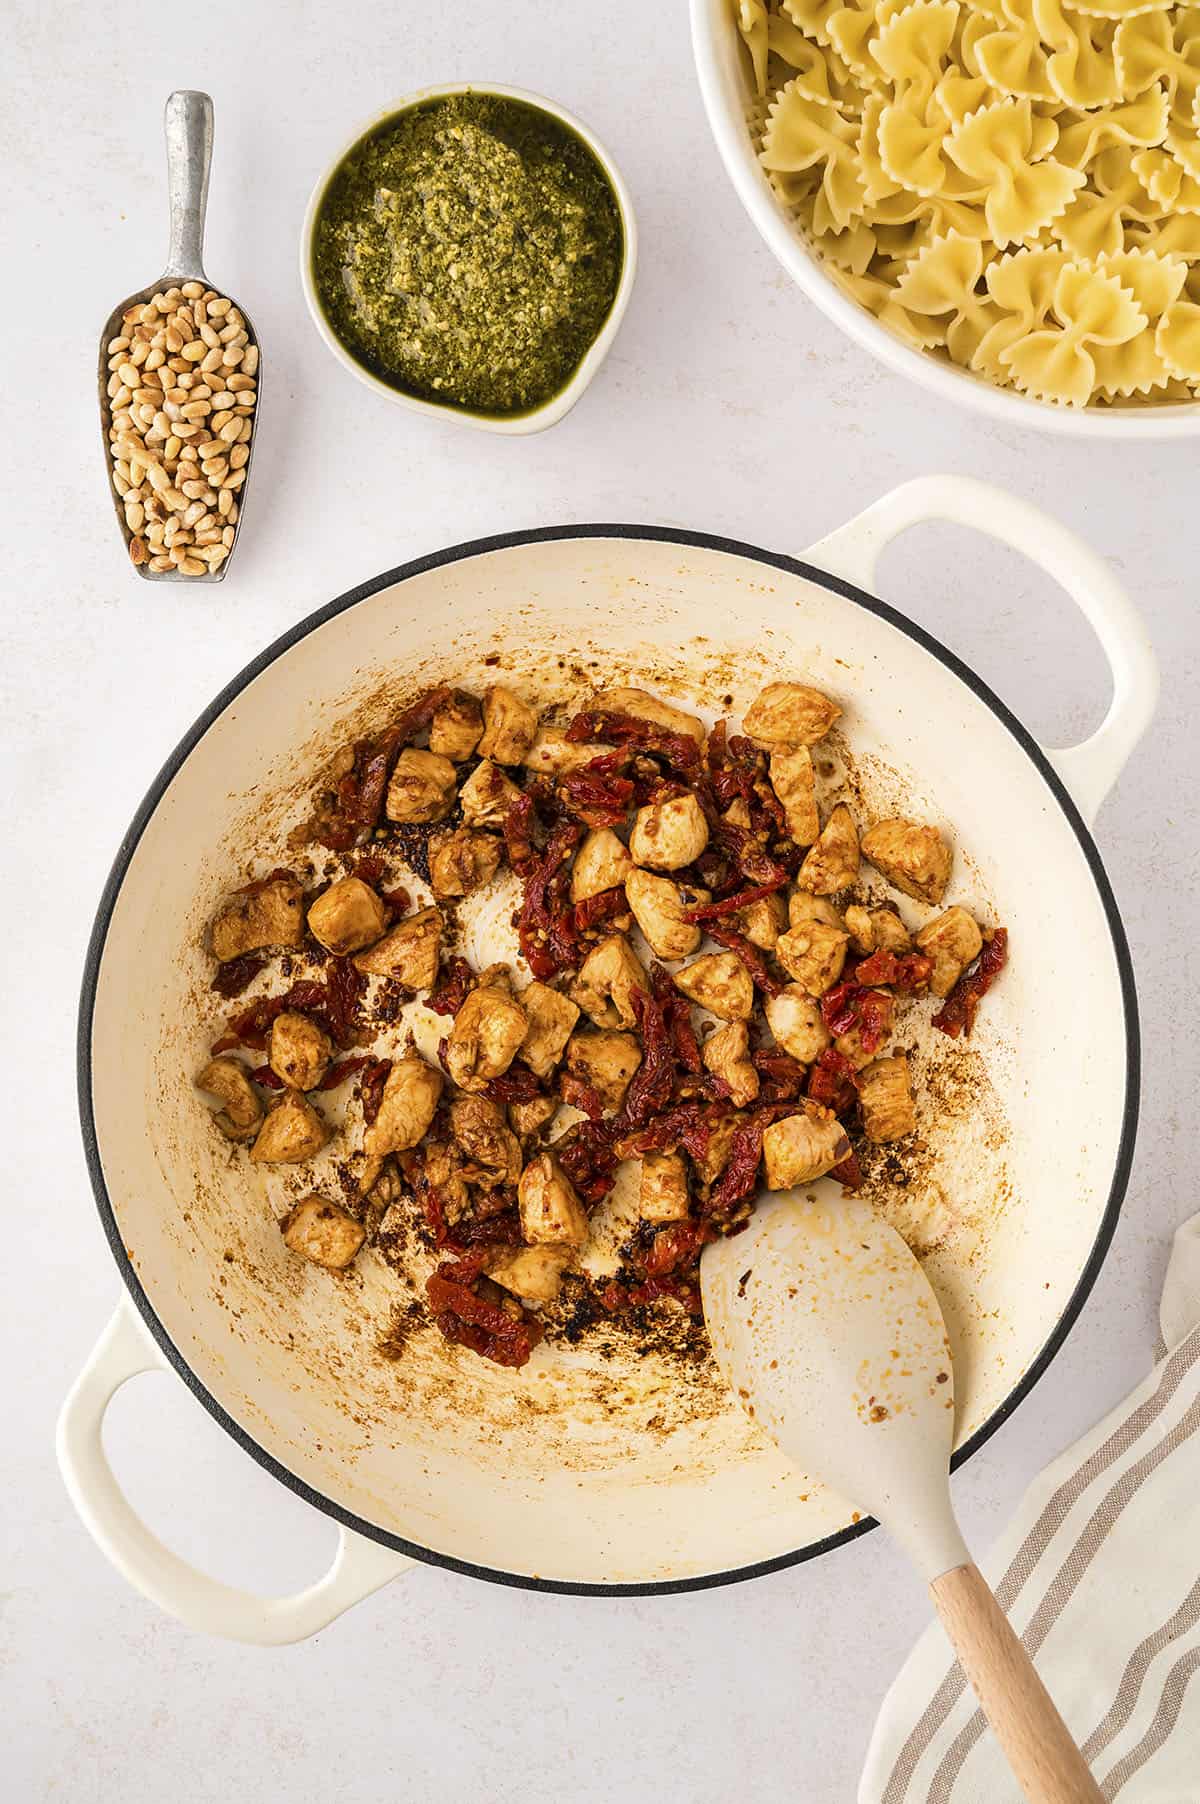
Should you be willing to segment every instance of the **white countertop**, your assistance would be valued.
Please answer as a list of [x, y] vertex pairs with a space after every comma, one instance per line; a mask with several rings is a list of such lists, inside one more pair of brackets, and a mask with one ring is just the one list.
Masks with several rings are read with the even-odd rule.
[[[1094, 1296], [1046, 1378], [954, 1483], [967, 1537], [984, 1548], [1035, 1470], [1122, 1395], [1147, 1366], [1170, 1230], [1196, 1206], [1197, 984], [1196, 455], [1188, 445], [1101, 447], [988, 426], [871, 365], [788, 284], [742, 213], [716, 159], [695, 89], [681, 3], [591, 6], [484, 0], [472, 7], [212, 0], [202, 9], [16, 0], [6, 10], [5, 513], [2, 746], [10, 872], [3, 895], [10, 1084], [3, 1324], [8, 1391], [2, 1620], [7, 1794], [17, 1803], [115, 1804], [115, 1799], [371, 1801], [485, 1796], [499, 1804], [759, 1798], [765, 1804], [850, 1800], [877, 1703], [928, 1613], [917, 1584], [880, 1535], [755, 1584], [660, 1600], [576, 1600], [490, 1587], [437, 1570], [417, 1570], [307, 1645], [270, 1655], [199, 1639], [146, 1605], [101, 1559], [68, 1505], [51, 1455], [54, 1413], [119, 1292], [86, 1179], [74, 1104], [74, 1002], [92, 909], [118, 840], [149, 779], [197, 711], [250, 656], [291, 623], [358, 581], [420, 552], [515, 526], [590, 520], [678, 523], [797, 552], [903, 477], [946, 469], [990, 478], [1058, 513], [1112, 561], [1150, 624], [1166, 679], [1160, 715], [1097, 830], [1133, 945], [1147, 1042], [1143, 1121], [1130, 1197]], [[295, 272], [298, 225], [313, 175], [359, 120], [416, 85], [458, 78], [492, 79], [552, 94], [589, 122], [621, 161], [639, 213], [643, 260], [630, 311], [610, 361], [573, 416], [544, 437], [508, 441], [410, 417], [353, 383], [316, 341]], [[207, 262], [214, 280], [247, 303], [266, 349], [266, 403], [246, 530], [227, 583], [188, 591], [140, 584], [123, 564], [104, 487], [93, 398], [95, 333], [116, 299], [155, 276], [165, 247], [161, 102], [180, 83], [209, 88], [217, 109]], [[182, 1551], [229, 1579], [270, 1591], [306, 1582], [326, 1559], [333, 1529], [240, 1454], [172, 1377], [129, 1385], [108, 1419], [112, 1455], [135, 1500]], [[1102, 658], [1072, 606], [1021, 561], [963, 533], [929, 528], [895, 549], [882, 590], [977, 667], [1032, 728], [1052, 742], [1081, 738], [1106, 701]]]

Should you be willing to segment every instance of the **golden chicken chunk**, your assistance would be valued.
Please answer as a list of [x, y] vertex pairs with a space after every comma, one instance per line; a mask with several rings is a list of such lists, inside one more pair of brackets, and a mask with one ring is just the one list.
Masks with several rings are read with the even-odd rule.
[[332, 1130], [306, 1097], [296, 1090], [284, 1090], [278, 1102], [267, 1113], [250, 1153], [252, 1161], [260, 1163], [293, 1163], [313, 1157], [321, 1151], [331, 1137]]
[[895, 1005], [892, 993], [884, 989], [873, 989], [867, 992], [874, 1000], [872, 1018], [875, 1027], [871, 1035], [873, 1045], [870, 1051], [863, 1046], [863, 1028], [857, 1024], [846, 1033], [839, 1035], [834, 1042], [836, 1050], [857, 1070], [861, 1070], [879, 1056], [880, 1050], [891, 1040]]
[[585, 959], [570, 990], [571, 998], [596, 1026], [604, 1028], [632, 1028], [637, 1019], [632, 1000], [634, 990], [648, 992], [649, 986], [645, 970], [626, 937], [621, 934], [612, 934], [602, 941]]
[[823, 738], [842, 712], [839, 706], [819, 690], [793, 682], [774, 682], [764, 688], [744, 716], [743, 727], [745, 734], [765, 749], [811, 746]]
[[907, 929], [893, 908], [886, 906], [868, 908], [852, 904], [845, 912], [845, 922], [854, 951], [864, 957], [878, 950], [891, 951], [900, 954], [910, 951], [912, 943]]
[[430, 989], [436, 981], [439, 969], [442, 917], [438, 907], [430, 906], [407, 917], [395, 926], [369, 950], [358, 954], [352, 962], [364, 973], [393, 979], [415, 990]]
[[364, 1243], [366, 1231], [349, 1213], [314, 1193], [297, 1202], [279, 1224], [285, 1244], [293, 1252], [331, 1271], [342, 1271], [349, 1267]]
[[704, 1184], [713, 1184], [728, 1164], [732, 1152], [734, 1136], [747, 1117], [735, 1112], [731, 1112], [726, 1116], [719, 1118], [711, 1128], [703, 1152], [692, 1160], [697, 1179]]
[[641, 1163], [639, 1198], [639, 1214], [642, 1220], [657, 1223], [666, 1223], [686, 1219], [690, 1209], [689, 1186], [685, 1160], [679, 1152], [666, 1151], [644, 1153]]
[[348, 876], [334, 883], [313, 903], [308, 912], [308, 928], [321, 945], [336, 956], [345, 956], [361, 950], [379, 939], [386, 927], [387, 913], [384, 903], [372, 888], [356, 876]]
[[793, 1058], [803, 1064], [812, 1064], [830, 1044], [830, 1035], [824, 1024], [819, 1005], [811, 994], [799, 983], [792, 983], [766, 1002], [764, 1012], [775, 1041]]
[[781, 893], [775, 892], [746, 905], [732, 917], [732, 926], [755, 946], [765, 950], [773, 950], [780, 936], [789, 927], [787, 905]]
[[810, 895], [805, 891], [793, 888], [788, 899], [788, 922], [792, 928], [814, 921], [820, 922], [841, 932], [846, 930], [846, 924], [841, 913], [827, 897]]
[[476, 748], [480, 756], [501, 765], [514, 766], [521, 763], [536, 737], [538, 726], [538, 711], [505, 685], [497, 684], [488, 689], [484, 698], [483, 710], [484, 730]]
[[620, 1108], [629, 1085], [642, 1061], [641, 1045], [636, 1035], [611, 1029], [576, 1031], [571, 1037], [566, 1054], [567, 1068], [574, 1076], [594, 1087], [609, 1114]]
[[804, 859], [796, 879], [798, 889], [820, 896], [830, 895], [855, 883], [859, 869], [859, 843], [852, 816], [845, 804], [838, 804], [832, 811], [824, 828]]
[[270, 1067], [288, 1088], [303, 1091], [313, 1090], [325, 1075], [333, 1053], [333, 1045], [329, 1035], [315, 1022], [302, 1013], [288, 1010], [277, 1016], [271, 1027], [268, 1056]]
[[731, 1102], [738, 1107], [744, 1106], [758, 1097], [760, 1085], [759, 1075], [749, 1057], [749, 1029], [745, 1019], [733, 1019], [704, 1042], [702, 1053], [703, 1063], [708, 1070], [727, 1084]]
[[535, 1074], [542, 1079], [549, 1077], [559, 1062], [579, 1018], [580, 1009], [569, 997], [541, 982], [533, 981], [522, 992], [519, 1000], [526, 1013], [528, 1025], [519, 1049], [519, 1055]]
[[689, 793], [640, 808], [635, 817], [629, 843], [629, 852], [635, 864], [665, 871], [680, 869], [694, 862], [707, 847], [709, 836], [708, 824], [696, 795]]
[[617, 687], [600, 693], [596, 699], [596, 707], [607, 712], [626, 714], [691, 738], [700, 746], [707, 734], [703, 723], [699, 718], [664, 701], [639, 688]]
[[847, 933], [815, 920], [793, 928], [778, 940], [775, 950], [776, 956], [792, 979], [811, 995], [820, 997], [839, 979], [844, 965], [848, 940]]
[[934, 905], [940, 904], [950, 875], [953, 854], [950, 847], [936, 827], [901, 818], [892, 818], [875, 823], [863, 836], [862, 852], [890, 883], [907, 895]]
[[213, 956], [222, 963], [249, 952], [270, 947], [294, 947], [302, 944], [304, 935], [303, 891], [299, 881], [289, 876], [280, 876], [250, 885], [222, 907], [210, 926], [210, 945]]
[[508, 1105], [508, 1115], [510, 1124], [520, 1140], [526, 1142], [537, 1138], [554, 1118], [558, 1111], [558, 1098], [537, 1096], [522, 1102], [513, 1102]]
[[450, 1106], [450, 1128], [455, 1142], [477, 1171], [480, 1178], [490, 1185], [516, 1183], [522, 1167], [521, 1151], [517, 1138], [509, 1126], [502, 1109], [488, 1098], [476, 1095], [458, 1097]]
[[399, 754], [390, 779], [385, 800], [385, 812], [389, 820], [398, 823], [434, 823], [445, 819], [454, 805], [457, 779], [454, 764], [448, 759], [430, 751], [408, 747]]
[[625, 880], [626, 898], [639, 928], [654, 954], [659, 958], [676, 959], [687, 956], [699, 946], [702, 936], [700, 925], [685, 918], [685, 910], [709, 898], [707, 892], [688, 886], [681, 886], [667, 878], [634, 867]]
[[928, 987], [935, 996], [946, 997], [966, 968], [981, 953], [983, 942], [981, 932], [976, 920], [964, 909], [956, 904], [918, 930], [916, 944], [920, 951], [933, 959], [933, 968]]
[[444, 1087], [442, 1074], [413, 1051], [392, 1065], [386, 1080], [376, 1118], [365, 1130], [363, 1144], [369, 1168], [375, 1167], [389, 1153], [406, 1151], [416, 1146], [431, 1125]]
[[463, 827], [431, 840], [428, 855], [431, 888], [437, 897], [462, 897], [490, 881], [499, 869], [502, 853], [501, 840], [494, 834]]
[[734, 800], [724, 812], [722, 818], [731, 825], [747, 831], [751, 828], [752, 823], [749, 805], [744, 797], [738, 796]]
[[770, 782], [784, 811], [790, 836], [800, 845], [811, 845], [818, 837], [820, 824], [815, 795], [814, 777], [811, 754], [805, 745], [789, 749], [772, 750], [769, 761]]
[[446, 1045], [445, 1064], [452, 1079], [460, 1088], [474, 1092], [482, 1091], [491, 1080], [507, 1070], [521, 1045], [528, 1028], [528, 1018], [524, 1009], [505, 987], [481, 982], [466, 998], [455, 1017]]
[[464, 782], [459, 794], [464, 824], [470, 827], [502, 827], [512, 803], [521, 793], [517, 785], [513, 783], [494, 762], [484, 759]]
[[850, 1153], [850, 1142], [837, 1118], [829, 1111], [814, 1103], [807, 1103], [803, 1111], [768, 1125], [763, 1135], [764, 1181], [768, 1189], [779, 1190], [810, 1182], [830, 1170]]
[[429, 729], [429, 750], [433, 753], [456, 762], [464, 761], [473, 755], [483, 731], [483, 717], [481, 704], [478, 698], [463, 690], [456, 690], [434, 712]]
[[754, 988], [749, 974], [741, 960], [732, 952], [724, 951], [699, 957], [674, 974], [673, 981], [676, 987], [693, 1002], [726, 1021], [745, 1020], [751, 1015], [754, 1005]]
[[589, 1231], [588, 1220], [580, 1198], [552, 1151], [542, 1151], [525, 1166], [518, 1183], [518, 1201], [522, 1232], [526, 1241], [532, 1245], [563, 1245], [580, 1248], [586, 1243]]
[[876, 1060], [860, 1073], [858, 1080], [859, 1098], [864, 1130], [869, 1140], [879, 1143], [890, 1142], [902, 1138], [914, 1130], [916, 1123], [915, 1109], [910, 1087], [907, 1059], [902, 1053], [888, 1058]]
[[543, 1304], [555, 1300], [561, 1288], [563, 1273], [573, 1256], [571, 1246], [540, 1245], [520, 1248], [505, 1247], [490, 1256], [484, 1269], [492, 1281], [528, 1304]]
[[633, 867], [633, 862], [625, 845], [609, 827], [589, 830], [577, 851], [571, 875], [571, 901], [577, 903], [612, 888], [622, 886]]
[[208, 1063], [195, 1080], [197, 1088], [218, 1098], [223, 1104], [222, 1109], [213, 1113], [213, 1120], [225, 1138], [239, 1144], [253, 1140], [258, 1132], [264, 1113], [263, 1106], [251, 1082], [245, 1066], [231, 1058], [219, 1056]]
[[571, 742], [561, 729], [540, 728], [520, 762], [535, 773], [554, 776], [563, 776], [581, 768], [597, 757], [613, 750], [611, 745], [595, 742]]

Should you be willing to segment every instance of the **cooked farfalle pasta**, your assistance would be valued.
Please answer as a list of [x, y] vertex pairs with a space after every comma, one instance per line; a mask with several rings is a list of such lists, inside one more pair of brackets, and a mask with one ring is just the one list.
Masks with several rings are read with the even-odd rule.
[[760, 102], [753, 128], [767, 178], [838, 284], [904, 342], [989, 381], [1065, 407], [1134, 406], [1200, 397], [1200, 5], [1160, 0], [729, 0]]

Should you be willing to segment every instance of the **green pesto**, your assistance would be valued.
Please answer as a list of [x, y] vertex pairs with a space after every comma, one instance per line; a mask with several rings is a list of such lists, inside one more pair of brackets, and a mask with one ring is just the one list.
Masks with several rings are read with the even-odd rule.
[[389, 117], [356, 144], [336, 170], [321, 199], [313, 237], [312, 270], [319, 301], [337, 337], [359, 363], [393, 388], [422, 399], [490, 415], [520, 415], [542, 406], [566, 386], [612, 310], [625, 254], [621, 219], [613, 188], [597, 158], [575, 133], [538, 107], [482, 91], [429, 101]]

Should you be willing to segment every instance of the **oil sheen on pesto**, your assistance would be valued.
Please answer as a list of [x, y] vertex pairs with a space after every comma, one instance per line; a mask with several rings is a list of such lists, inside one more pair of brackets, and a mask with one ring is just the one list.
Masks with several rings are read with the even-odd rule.
[[623, 260], [623, 234], [616, 197], [601, 165], [578, 136], [545, 111], [506, 97], [473, 92], [428, 102], [388, 118], [357, 144], [339, 166], [322, 197], [313, 240], [313, 276], [321, 304], [338, 338], [359, 362], [388, 385], [415, 397], [492, 415], [517, 415], [539, 408], [564, 388], [605, 322], [617, 292]]

